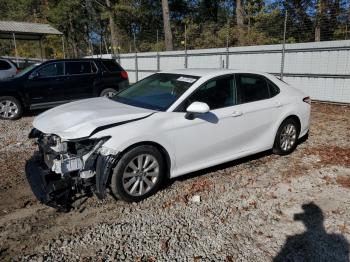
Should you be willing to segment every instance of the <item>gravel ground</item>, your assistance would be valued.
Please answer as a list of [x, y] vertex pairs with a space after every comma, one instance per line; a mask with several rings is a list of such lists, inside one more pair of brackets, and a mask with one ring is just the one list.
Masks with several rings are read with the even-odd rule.
[[88, 199], [68, 214], [60, 213], [51, 208], [43, 206], [35, 200], [24, 177], [23, 169], [25, 161], [36, 147], [27, 138], [33, 116], [13, 122], [0, 121], [0, 199], [0, 260], [11, 261], [166, 261], [174, 260], [189, 261], [299, 261], [349, 261], [350, 219], [350, 107], [320, 104], [313, 104], [310, 138], [300, 145], [292, 155], [281, 157], [267, 152], [191, 174], [170, 182], [161, 192], [137, 204], [129, 204], [109, 198], [100, 202], [94, 197]]

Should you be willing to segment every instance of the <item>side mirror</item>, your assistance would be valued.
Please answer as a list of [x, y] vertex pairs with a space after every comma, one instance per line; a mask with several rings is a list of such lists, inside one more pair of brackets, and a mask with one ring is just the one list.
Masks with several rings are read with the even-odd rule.
[[188, 112], [186, 113], [193, 114], [197, 113], [201, 114], [208, 113], [210, 110], [209, 106], [205, 103], [201, 102], [194, 102], [188, 106], [186, 110]]
[[40, 77], [40, 73], [38, 72], [33, 72], [35, 73], [30, 74], [28, 78], [28, 79], [32, 80], [36, 79]]

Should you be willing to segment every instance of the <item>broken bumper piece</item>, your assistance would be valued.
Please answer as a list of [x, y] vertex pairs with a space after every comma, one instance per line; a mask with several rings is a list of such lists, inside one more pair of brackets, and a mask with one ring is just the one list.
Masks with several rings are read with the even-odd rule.
[[31, 159], [27, 161], [25, 169], [26, 176], [34, 194], [38, 200], [44, 204], [58, 209], [64, 211], [68, 211], [70, 208], [70, 201], [72, 196], [73, 180], [69, 177], [64, 177], [51, 171], [46, 165], [43, 160], [43, 156], [39, 153], [35, 153]]

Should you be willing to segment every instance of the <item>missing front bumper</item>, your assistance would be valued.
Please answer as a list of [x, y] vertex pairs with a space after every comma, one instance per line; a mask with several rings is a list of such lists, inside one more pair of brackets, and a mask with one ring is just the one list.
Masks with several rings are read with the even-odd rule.
[[26, 176], [29, 183], [34, 194], [38, 200], [42, 203], [55, 208], [63, 210], [69, 210], [71, 202], [72, 192], [74, 185], [73, 180], [69, 177], [63, 177], [60, 175], [54, 173], [48, 168], [44, 162], [43, 157], [40, 153], [35, 153], [33, 157], [27, 161], [25, 169]]

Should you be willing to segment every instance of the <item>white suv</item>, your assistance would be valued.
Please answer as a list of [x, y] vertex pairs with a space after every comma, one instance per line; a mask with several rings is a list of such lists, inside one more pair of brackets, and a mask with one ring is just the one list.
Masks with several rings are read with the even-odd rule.
[[7, 59], [0, 58], [0, 80], [3, 79], [9, 78], [14, 76], [18, 72], [18, 68], [17, 67], [11, 60]]

